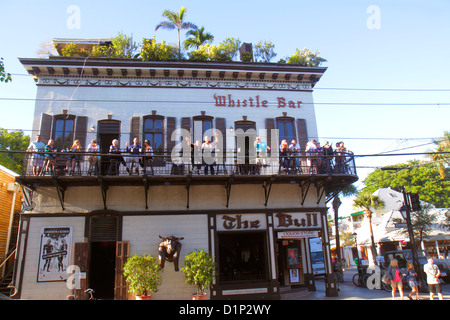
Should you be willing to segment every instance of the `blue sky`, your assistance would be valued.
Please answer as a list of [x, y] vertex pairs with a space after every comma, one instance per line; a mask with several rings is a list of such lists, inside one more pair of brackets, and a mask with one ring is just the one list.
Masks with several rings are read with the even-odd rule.
[[[0, 128], [31, 130], [34, 102], [19, 100], [35, 98], [36, 86], [17, 59], [34, 57], [42, 42], [56, 38], [91, 38], [116, 36], [119, 31], [132, 35], [136, 41], [156, 35], [156, 39], [176, 43], [176, 31], [155, 30], [155, 26], [164, 19], [161, 13], [166, 9], [177, 11], [182, 5], [188, 9], [187, 20], [201, 26], [214, 35], [216, 44], [228, 37], [234, 37], [246, 42], [273, 41], [277, 55], [273, 62], [294, 54], [296, 49], [308, 48], [317, 50], [328, 61], [322, 65], [329, 68], [316, 87], [314, 98], [320, 140], [343, 141], [356, 155], [373, 154], [406, 148], [403, 152], [422, 152], [432, 149], [431, 138], [438, 138], [449, 128], [450, 108], [450, 43], [447, 38], [450, 33], [450, 2], [445, 0], [396, 0], [384, 1], [374, 0], [314, 1], [290, 0], [277, 2], [264, 0], [256, 1], [143, 1], [139, 0], [121, 1], [86, 1], [82, 0], [60, 1], [0, 1], [2, 20], [0, 57], [4, 58], [6, 70], [13, 75], [13, 82], [0, 85]], [[406, 157], [395, 156], [362, 158], [356, 161], [359, 167], [378, 167], [422, 156]], [[80, 26], [71, 29], [66, 25], [72, 14], [67, 11], [72, 4], [80, 10]], [[359, 168], [361, 178], [374, 169]], [[385, 90], [351, 90], [347, 89], [389, 89]], [[330, 90], [343, 87], [348, 90]], [[367, 9], [375, 7], [376, 12]]]

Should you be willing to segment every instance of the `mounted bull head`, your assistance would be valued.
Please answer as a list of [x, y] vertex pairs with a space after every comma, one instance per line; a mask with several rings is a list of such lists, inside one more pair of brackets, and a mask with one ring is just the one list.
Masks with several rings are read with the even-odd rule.
[[159, 245], [159, 264], [161, 269], [164, 269], [165, 261], [174, 262], [175, 271], [179, 271], [179, 258], [182, 244], [178, 241], [185, 239], [182, 237], [178, 238], [173, 236], [163, 237], [160, 234], [159, 237], [162, 241]]

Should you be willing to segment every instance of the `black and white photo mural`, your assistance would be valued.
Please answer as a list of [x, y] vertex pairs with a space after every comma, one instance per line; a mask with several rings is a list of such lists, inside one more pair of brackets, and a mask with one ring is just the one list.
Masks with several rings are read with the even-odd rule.
[[38, 270], [38, 275], [37, 282], [56, 281], [65, 281], [68, 277], [67, 269], [70, 261], [70, 249], [72, 245], [72, 226], [59, 226], [53, 227], [42, 227]]

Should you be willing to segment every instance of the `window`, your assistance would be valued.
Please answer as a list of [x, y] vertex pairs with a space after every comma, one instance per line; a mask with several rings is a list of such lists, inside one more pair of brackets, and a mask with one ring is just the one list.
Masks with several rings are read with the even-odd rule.
[[149, 140], [150, 144], [155, 152], [162, 154], [164, 149], [164, 116], [150, 116], [144, 117], [143, 134], [143, 140]]
[[[193, 117], [194, 123], [194, 141], [198, 140], [203, 141], [206, 134], [207, 134], [208, 130], [213, 129], [213, 122], [212, 124], [213, 117], [209, 116], [195, 116], [197, 117]], [[215, 141], [213, 137], [209, 137], [211, 141]]]
[[[74, 133], [75, 115], [56, 115], [54, 117], [52, 137], [54, 139], [57, 150], [62, 150], [71, 147], [73, 143], [74, 137]], [[47, 141], [43, 142], [47, 144]]]
[[297, 140], [295, 132], [294, 121], [294, 120], [295, 119], [286, 117], [276, 118], [277, 122], [277, 127], [279, 131], [279, 141], [280, 143], [283, 139], [287, 139], [288, 145], [293, 139]]
[[266, 280], [268, 277], [268, 270], [265, 246], [266, 232], [242, 233], [228, 233], [218, 233], [219, 253], [219, 263], [220, 281], [239, 281]]

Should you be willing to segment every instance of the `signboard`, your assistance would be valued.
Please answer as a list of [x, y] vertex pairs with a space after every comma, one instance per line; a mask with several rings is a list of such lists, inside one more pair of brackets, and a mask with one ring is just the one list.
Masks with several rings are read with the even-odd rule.
[[311, 263], [314, 275], [321, 274], [325, 274], [325, 266], [324, 257], [321, 239], [322, 238], [318, 237], [316, 238], [310, 238], [309, 241], [310, 250], [311, 258]]
[[265, 230], [267, 226], [265, 214], [220, 214], [216, 216], [216, 221], [217, 231], [244, 231]]
[[72, 245], [72, 232], [73, 234], [72, 226], [60, 226], [56, 227], [43, 227], [41, 230], [41, 239], [39, 257], [37, 282], [54, 281], [65, 281], [68, 277], [67, 269], [70, 261], [70, 249]]
[[318, 237], [318, 231], [281, 231], [283, 232], [278, 232], [277, 237], [278, 235], [278, 239], [293, 239]]
[[274, 229], [296, 229], [307, 228], [309, 229], [314, 228], [321, 229], [321, 224], [320, 213], [316, 212], [305, 212], [301, 213], [278, 213], [274, 215]]

